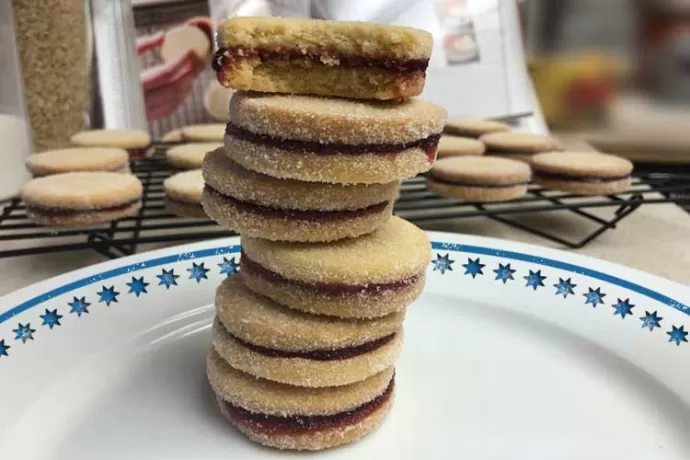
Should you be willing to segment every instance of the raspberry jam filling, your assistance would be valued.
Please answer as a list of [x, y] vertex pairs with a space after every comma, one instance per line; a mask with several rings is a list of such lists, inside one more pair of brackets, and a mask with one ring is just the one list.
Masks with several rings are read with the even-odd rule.
[[383, 212], [389, 203], [387, 201], [356, 210], [328, 211], [287, 210], [274, 208], [238, 200], [234, 198], [219, 192], [208, 185], [205, 185], [205, 192], [219, 199], [226, 200], [241, 210], [248, 212], [257, 213], [269, 217], [273, 217], [285, 219], [309, 221], [342, 220], [361, 217]]
[[375, 144], [324, 143], [316, 141], [308, 141], [284, 139], [270, 136], [265, 134], [257, 134], [229, 122], [226, 128], [226, 134], [244, 141], [285, 150], [299, 151], [321, 155], [357, 155], [372, 154], [391, 155], [408, 149], [417, 148], [424, 150], [429, 158], [430, 162], [434, 160], [441, 134], [435, 134], [422, 139], [405, 143]]
[[339, 283], [317, 282], [309, 282], [290, 279], [272, 271], [252, 260], [242, 251], [241, 253], [240, 266], [242, 271], [247, 274], [260, 277], [268, 281], [289, 283], [304, 288], [311, 289], [330, 294], [340, 295], [357, 294], [368, 294], [377, 293], [394, 290], [403, 289], [419, 281], [420, 275], [415, 275], [398, 281], [387, 283], [372, 283], [360, 285], [356, 285]]
[[233, 66], [235, 62], [249, 58], [258, 58], [262, 60], [307, 60], [321, 63], [327, 66], [340, 66], [352, 68], [372, 68], [386, 70], [397, 73], [418, 72], [425, 72], [428, 66], [429, 59], [403, 59], [334, 53], [327, 50], [314, 47], [306, 49], [270, 49], [235, 47], [219, 48], [214, 54], [212, 61], [213, 70], [218, 72]]
[[221, 402], [231, 421], [237, 424], [250, 426], [254, 430], [267, 434], [278, 435], [296, 435], [321, 431], [329, 429], [335, 429], [358, 424], [378, 410], [391, 398], [394, 387], [394, 377], [383, 393], [370, 401], [350, 410], [330, 415], [314, 415], [310, 416], [304, 415], [278, 416], [259, 413], [254, 413], [225, 401]]
[[255, 352], [266, 356], [280, 358], [299, 358], [320, 361], [332, 361], [350, 359], [377, 350], [392, 341], [397, 334], [393, 333], [378, 339], [358, 345], [330, 350], [325, 349], [308, 351], [287, 351], [270, 348], [252, 344], [241, 339], [229, 333], [232, 338], [243, 346]]

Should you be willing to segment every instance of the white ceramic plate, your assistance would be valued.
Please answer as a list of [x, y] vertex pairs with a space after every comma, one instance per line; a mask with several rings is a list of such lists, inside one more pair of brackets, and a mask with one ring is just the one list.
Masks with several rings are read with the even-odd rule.
[[[427, 287], [422, 298], [410, 308], [406, 322], [406, 345], [397, 370], [397, 401], [387, 421], [378, 432], [353, 445], [319, 454], [330, 459], [604, 459], [687, 460], [690, 456], [690, 293], [688, 288], [653, 276], [601, 261], [547, 249], [477, 237], [432, 233], [433, 249]], [[111, 459], [246, 459], [297, 456], [258, 447], [238, 435], [219, 414], [204, 375], [204, 356], [208, 346], [214, 288], [224, 276], [237, 270], [239, 251], [237, 238], [178, 247], [117, 260], [70, 273], [11, 294], [0, 300], [0, 459], [106, 460]]]

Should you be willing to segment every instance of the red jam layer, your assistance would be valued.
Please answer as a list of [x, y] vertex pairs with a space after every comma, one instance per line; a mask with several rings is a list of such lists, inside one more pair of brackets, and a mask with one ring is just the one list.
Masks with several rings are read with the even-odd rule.
[[274, 208], [238, 200], [232, 197], [222, 194], [208, 185], [205, 185], [205, 191], [210, 194], [220, 199], [226, 200], [241, 210], [248, 212], [257, 213], [264, 216], [284, 219], [308, 221], [312, 222], [319, 221], [328, 221], [345, 220], [353, 218], [362, 217], [378, 213], [383, 212], [388, 205], [388, 202], [383, 202], [364, 208], [350, 211], [346, 210], [340, 211], [314, 211], [292, 210], [286, 210]]
[[541, 178], [545, 180], [553, 180], [573, 182], [592, 183], [603, 183], [619, 181], [630, 178], [631, 174], [615, 176], [598, 176], [578, 175], [574, 175], [559, 173], [553, 173], [542, 171], [534, 170], [534, 178]]
[[234, 62], [244, 59], [257, 57], [261, 60], [283, 60], [304, 59], [329, 65], [353, 68], [373, 68], [386, 70], [397, 73], [420, 72], [425, 72], [428, 66], [429, 59], [402, 59], [356, 55], [346, 55], [332, 52], [314, 47], [307, 49], [271, 49], [232, 47], [218, 49], [214, 54], [212, 61], [213, 70], [217, 72], [232, 66]]
[[391, 155], [412, 148], [419, 148], [425, 151], [431, 163], [435, 156], [441, 134], [432, 135], [426, 138], [406, 143], [376, 144], [356, 144], [334, 143], [325, 143], [314, 141], [306, 141], [277, 138], [264, 134], [257, 134], [228, 122], [226, 129], [226, 134], [245, 141], [253, 143], [281, 149], [321, 155], [363, 155], [370, 154]]
[[320, 361], [332, 361], [349, 359], [377, 350], [393, 340], [396, 334], [394, 333], [387, 336], [360, 345], [331, 350], [321, 349], [323, 350], [301, 351], [287, 351], [269, 348], [249, 343], [230, 334], [232, 338], [243, 346], [255, 352], [266, 356], [280, 358], [299, 358]]
[[316, 282], [308, 282], [289, 279], [281, 275], [270, 270], [256, 262], [248, 258], [242, 250], [240, 262], [241, 271], [247, 274], [260, 277], [268, 281], [289, 283], [303, 288], [316, 290], [323, 293], [340, 295], [357, 294], [372, 294], [405, 288], [415, 283], [419, 280], [420, 275], [415, 275], [399, 281], [388, 283], [374, 283], [359, 285], [354, 285], [338, 283]]
[[332, 429], [341, 428], [358, 424], [378, 410], [391, 398], [394, 387], [394, 377], [384, 392], [374, 399], [348, 411], [330, 415], [318, 415], [308, 416], [304, 415], [278, 416], [252, 412], [227, 402], [222, 402], [232, 422], [243, 425], [249, 425], [253, 430], [270, 435], [298, 435]]

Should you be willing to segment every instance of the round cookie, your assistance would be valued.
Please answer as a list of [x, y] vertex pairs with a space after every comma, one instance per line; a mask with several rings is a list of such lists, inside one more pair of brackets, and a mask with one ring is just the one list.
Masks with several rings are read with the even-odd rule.
[[399, 102], [362, 101], [291, 95], [273, 95], [237, 92], [233, 95], [230, 105], [230, 118], [225, 137], [226, 152], [233, 160], [247, 169], [274, 177], [312, 182], [347, 183], [387, 183], [414, 176], [430, 169], [435, 158], [436, 150], [446, 115], [445, 109], [431, 103], [415, 99]]
[[141, 207], [142, 185], [135, 176], [110, 172], [76, 172], [53, 175], [34, 179], [26, 183], [19, 194], [26, 205], [28, 216], [38, 224], [56, 227], [70, 227], [90, 225], [107, 222], [136, 214]]
[[204, 192], [203, 204], [208, 215], [221, 225], [236, 230], [243, 235], [274, 240], [315, 242], [335, 240], [350, 237], [355, 237], [374, 231], [391, 217], [399, 183], [346, 185], [296, 181], [287, 179], [278, 179], [244, 169], [229, 158], [221, 148], [207, 154], [203, 167], [206, 188]]
[[179, 145], [169, 148], [166, 152], [166, 160], [173, 167], [181, 169], [201, 169], [204, 158], [208, 152], [212, 151], [222, 146], [221, 144], [200, 142]]
[[205, 213], [201, 204], [201, 200], [204, 187], [204, 181], [202, 175], [201, 170], [191, 170], [175, 174], [164, 181], [165, 201], [166, 208], [172, 213], [181, 217], [203, 218], [207, 218]]
[[505, 155], [520, 154], [530, 155], [542, 152], [561, 151], [563, 148], [559, 141], [551, 137], [533, 133], [517, 132], [498, 132], [481, 136], [479, 140], [486, 144], [486, 154], [501, 154]]
[[111, 129], [98, 129], [96, 130], [88, 130], [79, 132], [73, 135], [70, 139], [71, 143], [78, 146], [93, 147], [113, 147], [127, 149], [142, 149], [148, 147], [151, 142], [151, 138], [148, 132], [141, 130]]
[[206, 33], [196, 26], [190, 25], [184, 25], [169, 29], [165, 34], [163, 43], [159, 49], [160, 57], [166, 62], [173, 62], [179, 60], [191, 50], [195, 53], [200, 60], [204, 61], [210, 57], [212, 46]]
[[27, 169], [36, 177], [72, 172], [89, 171], [128, 172], [129, 156], [126, 150], [115, 148], [95, 148], [73, 148], [54, 150], [37, 153], [28, 157], [26, 161]]
[[567, 191], [584, 195], [613, 194], [627, 191], [631, 187], [633, 165], [629, 160], [616, 156], [602, 153], [590, 152], [567, 152], [565, 153], [543, 153], [532, 156], [531, 164], [534, 174], [534, 182], [551, 189]]
[[312, 315], [284, 307], [265, 297], [258, 295], [246, 288], [241, 278], [233, 276], [225, 279], [217, 289], [215, 301], [217, 317], [231, 335], [238, 340], [257, 346], [286, 352], [312, 352], [320, 350], [327, 356], [329, 350], [334, 351], [365, 345], [396, 333], [401, 328], [405, 314], [404, 310], [371, 320], [343, 319], [325, 316]]
[[[227, 122], [229, 119], [229, 103], [233, 93], [233, 90], [221, 86], [216, 80], [212, 80], [207, 87], [204, 93], [204, 107], [209, 115], [216, 120]], [[223, 137], [224, 135], [224, 128], [223, 130]]]
[[444, 131], [449, 134], [474, 138], [478, 138], [486, 134], [498, 132], [506, 132], [511, 130], [510, 125], [497, 121], [478, 119], [455, 119], [447, 122]]
[[412, 224], [394, 216], [375, 232], [355, 239], [346, 239], [331, 243], [286, 243], [246, 237], [242, 238], [241, 276], [247, 286], [253, 291], [270, 298], [279, 304], [309, 313], [351, 318], [371, 318], [384, 316], [403, 309], [420, 295], [424, 286], [425, 272], [430, 256], [430, 244], [426, 234]]
[[[391, 405], [394, 387], [393, 369], [387, 369], [363, 381], [348, 385], [328, 388], [302, 388], [254, 378], [231, 367], [212, 349], [207, 358], [207, 375], [216, 395], [222, 412], [230, 422], [251, 439], [264, 445], [281, 449], [304, 450], [319, 450], [354, 441], [372, 431], [379, 425]], [[289, 427], [289, 430], [274, 430], [273, 426]]]
[[197, 125], [193, 125], [182, 127], [182, 136], [185, 141], [194, 142], [223, 142], [226, 126], [225, 124], [201, 124]]
[[179, 143], [184, 141], [182, 134], [182, 130], [180, 129], [175, 129], [168, 132], [163, 136], [161, 140], [162, 142], [171, 143]]
[[321, 350], [313, 352], [285, 352], [252, 345], [233, 337], [217, 318], [213, 324], [211, 337], [213, 348], [230, 366], [253, 376], [285, 384], [311, 388], [330, 387], [351, 384], [368, 378], [393, 366], [397, 359], [402, 348], [403, 338], [402, 328], [392, 335], [372, 343], [366, 347], [346, 349], [348, 354], [341, 357], [334, 351]]
[[472, 155], [474, 156], [483, 154], [485, 150], [485, 145], [481, 142], [472, 138], [446, 135], [442, 135], [438, 147], [437, 155], [438, 159], [447, 157]]
[[441, 196], [475, 202], [496, 202], [507, 201], [521, 197], [526, 194], [531, 172], [529, 166], [523, 162], [511, 159], [488, 156], [482, 157], [459, 157], [440, 159], [436, 164], [427, 177], [427, 187], [429, 191]]

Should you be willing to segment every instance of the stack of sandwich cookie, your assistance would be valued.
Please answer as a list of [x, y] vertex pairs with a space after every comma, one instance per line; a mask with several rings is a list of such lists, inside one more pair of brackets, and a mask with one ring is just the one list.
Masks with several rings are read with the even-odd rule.
[[238, 90], [232, 96], [223, 147], [207, 154], [203, 163], [203, 207], [211, 219], [241, 234], [242, 251], [239, 274], [224, 281], [216, 292], [216, 317], [212, 329], [212, 347], [207, 358], [207, 374], [223, 414], [245, 436], [264, 445], [285, 449], [319, 450], [355, 441], [379, 427], [394, 401], [394, 366], [402, 347], [405, 310], [422, 292], [431, 249], [426, 233], [391, 214], [400, 181], [431, 169], [447, 113], [431, 103], [403, 98], [421, 93], [432, 38], [425, 32], [407, 28], [361, 23], [265, 18], [233, 18], [220, 25], [218, 36], [219, 46], [214, 62], [220, 83]]

